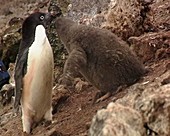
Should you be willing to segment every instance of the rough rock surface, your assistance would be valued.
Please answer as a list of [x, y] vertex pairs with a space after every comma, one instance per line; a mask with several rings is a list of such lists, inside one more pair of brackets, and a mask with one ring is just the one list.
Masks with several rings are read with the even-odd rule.
[[152, 32], [142, 35], [138, 37], [130, 37], [129, 40], [130, 44], [131, 42], [131, 47], [132, 49], [140, 59], [143, 63], [149, 62], [152, 61], [156, 61], [165, 58], [170, 58], [170, 31], [162, 31], [158, 32]]
[[102, 13], [107, 11], [109, 7], [110, 0], [92, 0], [94, 1], [86, 0], [80, 0], [79, 2], [76, 0], [71, 0], [70, 3], [71, 3], [68, 7], [68, 14], [67, 16], [73, 19], [73, 20], [78, 22], [81, 23], [89, 25], [94, 25], [92, 26], [100, 27], [103, 21], [105, 21], [105, 19]]
[[144, 22], [144, 26], [146, 32], [150, 31], [154, 32], [164, 30], [170, 30], [170, 15], [169, 17], [170, 11], [170, 0], [150, 0], [152, 1], [148, 4], [147, 8], [148, 12], [146, 12], [146, 20]]
[[155, 88], [152, 87], [145, 90], [144, 91], [141, 96], [137, 101], [136, 99], [135, 109], [137, 109], [143, 115], [145, 122], [150, 130], [154, 133], [161, 136], [166, 136], [170, 135], [170, 84], [167, 85], [164, 85], [158, 88], [157, 89], [155, 85]]
[[106, 22], [104, 25], [104, 27], [111, 29], [112, 32], [116, 33], [116, 34], [124, 39], [126, 39], [131, 36], [139, 36], [142, 32], [143, 34], [143, 26], [142, 28], [143, 17], [141, 16], [141, 12], [143, 8], [143, 7], [140, 2], [139, 2], [136, 0], [121, 0], [123, 1], [116, 0], [112, 0], [110, 4], [110, 9], [106, 17]]
[[1, 102], [4, 107], [5, 105], [11, 103], [12, 97], [13, 95], [14, 97], [14, 86], [13, 86], [10, 84], [5, 84], [0, 91], [0, 95], [1, 99], [0, 100], [0, 104]]
[[8, 72], [10, 76], [9, 84], [6, 84], [1, 88], [0, 93], [0, 105], [4, 106], [10, 103], [11, 103], [12, 99], [14, 95], [14, 90], [15, 86], [14, 75], [15, 64], [14, 63], [10, 63], [9, 65]]
[[144, 136], [145, 133], [144, 124], [141, 114], [135, 110], [129, 107], [122, 106], [122, 105], [111, 102], [107, 107], [106, 109], [99, 110], [93, 119], [92, 122], [89, 132], [89, 135], [94, 136]]
[[[9, 23], [8, 28], [5, 30], [3, 34], [2, 33], [0, 48], [1, 46], [1, 55], [0, 57], [1, 59], [4, 63], [7, 69], [8, 69], [9, 65], [10, 62], [15, 63], [15, 60], [18, 52], [19, 46], [21, 39], [21, 27], [23, 20], [22, 18], [12, 18]], [[13, 21], [14, 20], [16, 21]]]

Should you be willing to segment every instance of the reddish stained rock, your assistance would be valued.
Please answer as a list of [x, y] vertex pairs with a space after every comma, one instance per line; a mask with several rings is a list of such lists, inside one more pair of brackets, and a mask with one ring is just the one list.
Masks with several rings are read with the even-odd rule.
[[142, 4], [136, 0], [124, 0], [120, 1], [116, 0], [112, 0], [110, 4], [110, 10], [109, 8], [108, 13], [106, 16], [106, 23], [102, 26], [109, 29], [113, 32], [117, 34], [117, 35], [121, 37], [125, 40], [129, 38], [129, 37], [134, 35], [138, 36], [143, 33], [143, 30], [142, 25], [143, 19], [141, 15], [141, 11], [143, 8]]
[[154, 0], [154, 2], [149, 6], [149, 10], [146, 15], [146, 20], [144, 22], [145, 31], [155, 31], [166, 30], [170, 30], [170, 0]]
[[130, 37], [129, 40], [132, 49], [141, 60], [145, 63], [145, 62], [149, 62], [155, 60], [159, 60], [163, 58], [166, 58], [170, 57], [170, 31], [160, 31], [162, 32], [154, 33], [149, 33], [142, 35], [139, 37]]

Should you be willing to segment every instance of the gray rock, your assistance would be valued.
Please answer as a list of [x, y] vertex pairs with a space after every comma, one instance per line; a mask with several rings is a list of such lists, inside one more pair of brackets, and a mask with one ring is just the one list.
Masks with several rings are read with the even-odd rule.
[[141, 114], [135, 110], [129, 107], [126, 107], [122, 105], [118, 104], [112, 102], [112, 103], [109, 104], [106, 109], [99, 110], [93, 119], [92, 122], [89, 132], [89, 135], [92, 136], [145, 136], [144, 122], [143, 121]]
[[101, 21], [97, 23], [97, 20], [95, 20], [96, 15], [100, 15], [99, 14], [108, 10], [108, 5], [109, 7], [110, 0], [92, 0], [94, 1], [88, 0], [71, 0], [70, 3], [71, 3], [68, 7], [68, 15], [66, 15], [75, 21], [86, 24], [89, 24], [95, 26], [100, 26], [101, 24], [104, 20]]
[[12, 96], [14, 96], [14, 86], [11, 84], [5, 84], [0, 91], [1, 100], [0, 101], [4, 107], [7, 103], [8, 104], [11, 103], [12, 99]]
[[169, 136], [170, 134], [170, 84], [169, 84], [156, 88], [151, 88], [145, 89], [140, 98], [136, 101], [135, 105], [135, 109], [137, 109], [143, 116], [147, 124], [148, 128], [158, 135], [161, 136]]

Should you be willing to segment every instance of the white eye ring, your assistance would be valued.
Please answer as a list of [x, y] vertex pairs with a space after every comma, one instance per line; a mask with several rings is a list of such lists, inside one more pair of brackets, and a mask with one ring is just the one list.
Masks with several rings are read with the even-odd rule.
[[40, 19], [43, 20], [44, 18], [44, 16], [40, 16]]

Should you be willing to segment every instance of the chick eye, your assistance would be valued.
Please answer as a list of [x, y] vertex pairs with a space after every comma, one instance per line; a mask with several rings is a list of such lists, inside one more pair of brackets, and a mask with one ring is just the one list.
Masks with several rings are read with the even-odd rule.
[[40, 20], [44, 20], [44, 16], [40, 16]]

